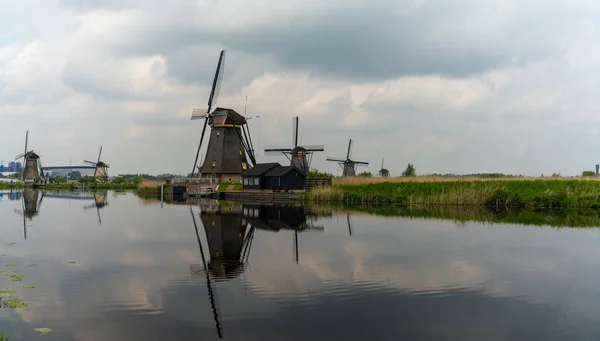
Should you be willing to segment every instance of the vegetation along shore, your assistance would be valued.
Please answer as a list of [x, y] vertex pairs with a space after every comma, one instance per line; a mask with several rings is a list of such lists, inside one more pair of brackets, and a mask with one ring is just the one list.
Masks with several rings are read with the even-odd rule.
[[476, 179], [432, 177], [364, 178], [351, 178], [335, 179], [333, 186], [307, 192], [302, 195], [303, 201], [349, 204], [366, 204], [370, 203], [383, 204], [437, 206], [444, 205], [471, 205], [536, 209], [541, 208], [600, 208], [600, 182], [594, 177], [585, 177], [569, 179], [559, 178], [524, 178], [520, 177], [500, 179]]

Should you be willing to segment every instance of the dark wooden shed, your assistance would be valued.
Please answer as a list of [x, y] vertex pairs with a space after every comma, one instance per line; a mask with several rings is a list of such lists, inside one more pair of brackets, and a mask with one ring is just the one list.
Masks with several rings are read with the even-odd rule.
[[279, 166], [280, 168], [280, 163], [261, 163], [256, 165], [242, 174], [242, 188], [246, 190], [259, 190], [265, 188], [264, 183], [264, 176], [271, 170]]
[[269, 170], [264, 176], [265, 189], [282, 190], [304, 190], [305, 186], [306, 174], [294, 166], [277, 166]]

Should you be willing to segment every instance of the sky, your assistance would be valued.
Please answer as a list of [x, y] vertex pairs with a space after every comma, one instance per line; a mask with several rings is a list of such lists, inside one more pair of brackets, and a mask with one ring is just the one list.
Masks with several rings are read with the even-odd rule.
[[29, 130], [29, 146], [41, 155], [43, 166], [78, 164], [97, 157], [100, 145], [110, 173], [188, 174], [192, 167], [203, 121], [190, 121], [192, 108], [205, 108], [220, 50], [226, 49], [225, 69], [218, 105], [243, 112], [246, 103], [248, 116], [261, 115], [249, 123], [259, 162], [287, 162], [286, 157], [265, 156], [264, 148], [291, 147], [292, 117], [299, 116], [300, 143], [325, 145], [325, 151], [313, 155], [312, 167], [338, 174], [340, 167], [324, 158], [344, 156], [349, 139], [354, 139], [353, 159], [371, 163], [358, 169], [377, 173], [383, 158], [392, 175], [399, 175], [410, 161], [418, 174], [499, 172], [528, 175], [553, 174], [576, 175], [600, 162], [598, 74], [600, 70], [599, 2], [591, 0], [343, 0], [260, 0], [180, 0], [168, 2], [161, 0], [0, 0], [0, 160], [8, 163], [24, 150], [25, 131]]

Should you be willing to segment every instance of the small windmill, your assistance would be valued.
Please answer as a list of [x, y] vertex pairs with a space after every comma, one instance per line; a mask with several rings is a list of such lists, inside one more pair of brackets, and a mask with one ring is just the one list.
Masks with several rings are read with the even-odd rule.
[[22, 197], [22, 210], [13, 209], [15, 213], [23, 217], [23, 222], [24, 238], [27, 239], [27, 231], [26, 218], [32, 221], [34, 217], [38, 215], [44, 195], [44, 192], [41, 192], [41, 197], [39, 189], [24, 189]]
[[389, 172], [388, 170], [384, 168], [384, 159], [382, 159], [381, 168], [379, 172], [379, 176], [381, 177], [385, 177], [386, 178], [390, 176]]
[[293, 117], [293, 132], [292, 136], [293, 140], [293, 148], [265, 149], [265, 155], [279, 155], [282, 153], [290, 160], [290, 164], [295, 167], [306, 173], [309, 171], [313, 153], [317, 151], [324, 151], [324, 146], [322, 145], [302, 146], [298, 145], [298, 124], [299, 120], [298, 117]]
[[361, 161], [356, 161], [351, 159], [352, 155], [353, 140], [350, 138], [346, 158], [337, 158], [329, 157], [325, 160], [336, 162], [341, 166], [342, 170], [342, 177], [351, 176], [356, 176], [356, 169], [358, 165], [367, 165], [370, 163]]
[[102, 152], [102, 147], [101, 145], [97, 161], [95, 162], [84, 160], [84, 162], [95, 167], [94, 176], [94, 177], [98, 177], [107, 178], [108, 175], [107, 170], [110, 166], [100, 160]]
[[23, 164], [21, 178], [23, 182], [30, 182], [35, 184], [40, 183], [43, 176], [43, 171], [40, 166], [39, 161], [40, 157], [32, 150], [28, 150], [28, 130], [26, 136], [24, 152], [21, 154], [15, 157], [15, 161], [23, 158]]
[[196, 167], [203, 142], [207, 125], [212, 127], [210, 135], [205, 158], [199, 169], [200, 174], [208, 174], [219, 183], [225, 177], [238, 177], [249, 168], [248, 158], [252, 166], [256, 163], [252, 141], [247, 123], [248, 119], [232, 109], [217, 107], [211, 111], [216, 105], [223, 76], [225, 57], [225, 51], [221, 50], [208, 102], [208, 109], [193, 109], [191, 120], [205, 119], [191, 175], [193, 178], [196, 171]]
[[99, 225], [102, 225], [101, 217], [100, 213], [100, 209], [108, 205], [107, 197], [107, 193], [105, 192], [98, 192], [94, 193], [94, 203], [89, 205], [84, 206], [83, 209], [86, 210], [96, 208], [98, 217]]

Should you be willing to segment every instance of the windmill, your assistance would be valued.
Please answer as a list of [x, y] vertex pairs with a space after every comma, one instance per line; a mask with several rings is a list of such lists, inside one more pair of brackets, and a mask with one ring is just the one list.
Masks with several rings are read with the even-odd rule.
[[96, 162], [88, 161], [89, 160], [84, 160], [84, 162], [95, 167], [94, 176], [94, 177], [98, 177], [107, 178], [108, 175], [107, 170], [110, 166], [100, 160], [102, 152], [102, 147], [101, 145], [98, 157]]
[[28, 144], [28, 130], [26, 136], [24, 152], [21, 154], [15, 157], [15, 161], [23, 158], [23, 166], [22, 171], [21, 178], [23, 182], [30, 182], [34, 184], [40, 183], [43, 176], [43, 171], [40, 166], [39, 161], [40, 157], [32, 150], [27, 150]]
[[385, 169], [384, 166], [384, 159], [382, 159], [381, 168], [379, 172], [379, 176], [381, 177], [385, 177], [386, 178], [390, 176], [389, 171], [390, 170]]
[[337, 158], [329, 157], [325, 160], [336, 162], [341, 166], [342, 170], [342, 177], [351, 176], [356, 176], [356, 167], [359, 165], [367, 165], [370, 163], [361, 161], [356, 161], [351, 159], [353, 140], [350, 138], [348, 146], [347, 154], [346, 158]]
[[312, 158], [313, 152], [318, 151], [324, 151], [324, 145], [304, 146], [298, 145], [298, 117], [293, 117], [293, 132], [292, 136], [293, 140], [293, 148], [265, 149], [265, 155], [278, 155], [282, 153], [290, 160], [290, 164], [305, 173], [309, 172]]
[[211, 111], [216, 105], [223, 75], [225, 54], [224, 49], [220, 55], [215, 74], [210, 95], [208, 101], [208, 109], [193, 109], [191, 120], [205, 119], [191, 175], [192, 179], [197, 170], [198, 158], [202, 146], [207, 125], [212, 127], [204, 161], [198, 169], [201, 177], [210, 178], [211, 182], [234, 181], [241, 181], [241, 174], [256, 163], [253, 146], [247, 122], [247, 118], [232, 109], [217, 107]]

